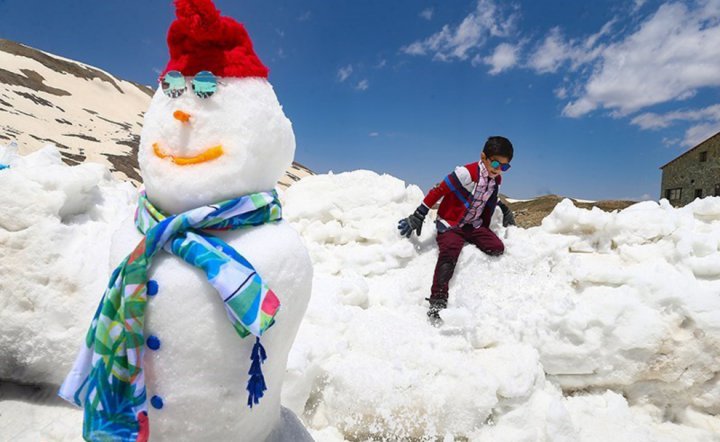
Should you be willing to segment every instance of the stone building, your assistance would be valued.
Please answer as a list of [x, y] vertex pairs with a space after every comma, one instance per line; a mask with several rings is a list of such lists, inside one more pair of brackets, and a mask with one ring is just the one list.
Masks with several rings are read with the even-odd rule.
[[661, 193], [660, 197], [668, 199], [673, 206], [682, 206], [691, 202], [695, 199], [710, 196], [720, 196], [720, 131], [712, 136], [661, 167], [662, 172]]

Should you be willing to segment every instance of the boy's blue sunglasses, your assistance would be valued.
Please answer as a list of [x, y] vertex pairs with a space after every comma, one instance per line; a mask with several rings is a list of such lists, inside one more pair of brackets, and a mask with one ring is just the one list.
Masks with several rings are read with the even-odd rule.
[[[218, 84], [217, 78], [210, 71], [201, 71], [192, 78], [191, 85], [194, 93], [200, 98], [208, 98], [214, 94], [217, 90]], [[180, 71], [170, 71], [160, 78], [161, 86], [164, 94], [170, 98], [175, 98], [179, 97], [186, 91], [187, 87], [186, 80]]]
[[493, 169], [495, 169], [499, 168], [504, 172], [510, 169], [511, 165], [508, 163], [502, 163], [496, 160], [492, 160], [491, 159], [490, 164]]

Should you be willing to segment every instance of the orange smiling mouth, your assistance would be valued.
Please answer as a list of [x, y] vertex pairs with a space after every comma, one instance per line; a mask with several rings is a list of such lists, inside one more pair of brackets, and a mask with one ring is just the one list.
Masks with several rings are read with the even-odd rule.
[[158, 143], [153, 143], [153, 150], [156, 156], [162, 159], [170, 158], [172, 162], [178, 165], [188, 165], [197, 164], [213, 160], [223, 155], [223, 150], [221, 145], [212, 147], [195, 156], [189, 157], [178, 157], [166, 154], [161, 151]]

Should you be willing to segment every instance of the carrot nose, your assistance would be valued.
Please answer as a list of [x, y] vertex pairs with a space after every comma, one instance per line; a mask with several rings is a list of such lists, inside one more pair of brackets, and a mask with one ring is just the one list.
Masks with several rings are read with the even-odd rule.
[[180, 110], [176, 110], [173, 114], [173, 117], [179, 121], [185, 123], [189, 122], [191, 116], [187, 113]]

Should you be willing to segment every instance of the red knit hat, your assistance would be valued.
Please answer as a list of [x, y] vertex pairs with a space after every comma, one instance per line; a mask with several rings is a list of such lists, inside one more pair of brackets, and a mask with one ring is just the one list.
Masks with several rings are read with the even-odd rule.
[[242, 24], [229, 17], [222, 16], [211, 0], [175, 0], [177, 18], [170, 26], [167, 39], [171, 58], [162, 75], [175, 69], [186, 76], [192, 76], [201, 71], [210, 71], [218, 77], [262, 77], [267, 78], [269, 70], [262, 63], [254, 52], [249, 35]]

